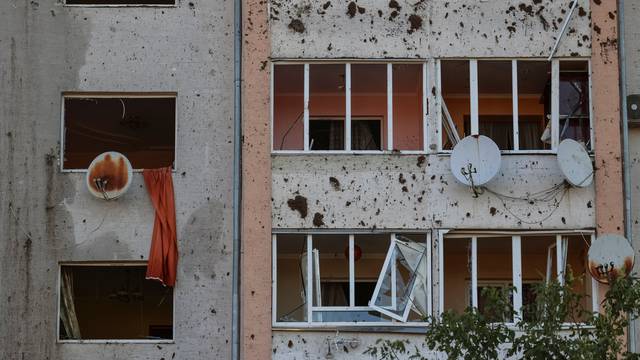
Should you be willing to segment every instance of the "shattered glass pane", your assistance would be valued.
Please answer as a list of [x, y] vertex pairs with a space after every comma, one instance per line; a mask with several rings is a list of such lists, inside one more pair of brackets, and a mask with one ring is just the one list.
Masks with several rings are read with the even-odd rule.
[[382, 275], [379, 280], [379, 290], [370, 303], [373, 308], [398, 320], [406, 321], [410, 310], [418, 314], [423, 318], [427, 315], [427, 298], [426, 278], [428, 274], [426, 252], [426, 245], [403, 237], [396, 237], [396, 241], [390, 249], [391, 253], [388, 265], [383, 268]]

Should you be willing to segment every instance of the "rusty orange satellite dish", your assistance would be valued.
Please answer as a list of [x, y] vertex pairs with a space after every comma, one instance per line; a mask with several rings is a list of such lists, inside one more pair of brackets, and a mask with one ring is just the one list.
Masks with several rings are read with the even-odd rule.
[[605, 234], [597, 238], [590, 247], [588, 254], [588, 261], [589, 271], [594, 279], [602, 283], [608, 283], [612, 278], [616, 278], [628, 276], [632, 270], [634, 265], [634, 251], [627, 239], [619, 235], [611, 234]]
[[100, 154], [92, 161], [88, 169], [86, 179], [86, 184], [88, 189], [91, 194], [98, 198], [106, 200], [116, 199], [125, 193], [128, 189], [132, 180], [132, 166], [128, 159], [121, 153], [111, 151]]

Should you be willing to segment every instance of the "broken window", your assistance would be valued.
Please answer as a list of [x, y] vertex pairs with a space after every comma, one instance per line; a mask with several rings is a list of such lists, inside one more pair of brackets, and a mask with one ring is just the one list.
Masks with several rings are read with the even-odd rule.
[[311, 64], [309, 70], [309, 150], [345, 150], [345, 118], [346, 104], [345, 95], [346, 81], [344, 64]]
[[388, 109], [387, 108], [387, 66], [384, 64], [351, 64], [351, 71], [351, 149], [354, 150], [382, 150], [386, 148], [386, 138]]
[[274, 67], [273, 82], [274, 91], [273, 102], [273, 150], [304, 150], [304, 110], [305, 106], [304, 93], [304, 65], [279, 65]]
[[590, 109], [589, 65], [587, 61], [561, 61], [560, 66], [559, 107], [559, 118], [560, 141], [567, 139], [572, 139], [577, 141], [589, 148], [591, 135]]
[[393, 64], [393, 131], [393, 149], [402, 150], [419, 150], [423, 148], [423, 85], [422, 64]]
[[478, 133], [493, 139], [501, 150], [512, 150], [514, 145], [513, 108], [513, 100], [512, 61], [478, 61], [477, 65], [478, 97]]
[[544, 61], [528, 60], [440, 60], [440, 113], [442, 137], [440, 149], [449, 151], [463, 137], [474, 134], [480, 134], [492, 138], [501, 150], [516, 151], [533, 151], [556, 150], [558, 142], [569, 137], [581, 142], [589, 149], [591, 128], [590, 110], [589, 61], [563, 60]]
[[547, 61], [517, 61], [517, 71], [518, 97], [517, 107], [519, 118], [517, 123], [518, 129], [518, 149], [523, 150], [546, 150], [550, 149], [550, 140], [543, 141], [543, 137], [546, 126], [551, 123], [551, 110], [550, 106], [551, 94], [551, 64]]
[[[274, 235], [276, 283], [275, 289], [274, 323], [348, 323], [385, 324], [398, 321], [403, 323], [422, 322], [429, 309], [427, 285], [428, 264], [426, 234], [418, 234], [395, 238], [388, 234], [330, 234], [296, 235]], [[397, 287], [387, 287], [380, 280], [385, 278], [384, 273], [393, 273], [393, 278], [397, 280]], [[375, 300], [381, 298], [390, 299], [391, 294], [397, 297], [388, 304]], [[390, 252], [397, 253], [397, 261], [386, 261]], [[408, 250], [407, 245], [421, 253], [417, 256]], [[403, 312], [400, 316], [395, 312]]]
[[424, 84], [424, 64], [409, 64], [348, 63], [344, 64], [327, 64], [275, 65], [273, 80], [273, 151], [308, 151], [367, 152], [424, 150], [424, 128], [426, 124]]
[[175, 5], [175, 0], [66, 0], [66, 5]]
[[465, 118], [471, 117], [470, 98], [470, 84], [469, 61], [461, 60], [441, 60], [440, 67], [441, 115], [441, 119], [443, 127], [442, 136], [442, 149], [451, 150], [459, 140], [470, 134], [470, 129], [465, 128]]
[[[482, 293], [489, 288], [503, 290], [514, 308], [515, 318], [511, 319], [502, 314], [487, 314], [502, 322], [512, 322], [522, 317], [526, 320], [534, 317], [536, 312], [534, 305], [536, 300], [535, 285], [543, 282], [556, 281], [564, 282], [570, 270], [576, 280], [573, 284], [577, 292], [584, 295], [583, 309], [598, 311], [597, 292], [597, 283], [587, 275], [585, 266], [591, 235], [578, 234], [564, 235], [525, 235], [501, 236], [480, 235], [476, 236], [449, 235], [444, 238], [441, 263], [443, 300], [440, 309], [461, 312], [468, 307], [475, 307], [481, 312], [485, 312], [486, 296]], [[570, 322], [578, 322], [583, 319], [577, 317], [566, 320]]]
[[138, 96], [122, 94], [92, 96], [92, 94], [64, 95], [64, 105], [63, 168], [67, 170], [74, 169], [86, 169], [97, 155], [109, 151], [116, 151], [125, 155], [135, 169], [154, 168], [173, 166], [175, 157], [176, 99], [175, 95]]
[[159, 282], [145, 279], [146, 265], [63, 265], [60, 270], [59, 327], [59, 339], [64, 340], [113, 340], [117, 339], [134, 340], [142, 339], [155, 340], [166, 340], [173, 339], [173, 288], [163, 287]]

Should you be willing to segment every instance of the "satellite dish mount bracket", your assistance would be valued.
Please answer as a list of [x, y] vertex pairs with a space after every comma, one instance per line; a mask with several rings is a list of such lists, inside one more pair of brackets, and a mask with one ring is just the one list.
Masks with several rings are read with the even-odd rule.
[[477, 174], [477, 169], [470, 163], [468, 163], [466, 169], [465, 168], [461, 168], [461, 174], [469, 181], [470, 185], [471, 188], [474, 194], [472, 197], [477, 198], [484, 193], [484, 189], [475, 185], [473, 177], [473, 174]]

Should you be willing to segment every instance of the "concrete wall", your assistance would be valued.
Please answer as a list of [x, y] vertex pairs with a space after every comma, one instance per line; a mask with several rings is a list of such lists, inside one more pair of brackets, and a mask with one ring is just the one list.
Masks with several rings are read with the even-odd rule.
[[[65, 7], [58, 1], [10, 1], [0, 3], [0, 185], [0, 319], [0, 357], [4, 359], [161, 359], [229, 358], [231, 334], [231, 236], [233, 53], [232, 28], [233, 10], [231, 1], [178, 1], [178, 6], [169, 8], [99, 8]], [[143, 260], [147, 258], [154, 213], [140, 174], [134, 174], [131, 190], [118, 201], [106, 202], [94, 198], [85, 190], [84, 173], [61, 173], [59, 169], [61, 95], [63, 91], [176, 91], [178, 120], [177, 167], [174, 177], [180, 257], [175, 295], [175, 344], [56, 344], [58, 261]]]
[[[570, 1], [538, 0], [477, 1], [463, 0], [443, 0], [421, 1], [406, 0], [392, 1], [369, 0], [351, 1], [322, 1], [294, 0], [290, 1], [271, 1], [271, 16], [272, 58], [394, 58], [463, 57], [548, 57], [564, 17], [570, 5]], [[579, 0], [579, 8], [556, 55], [560, 56], [590, 56], [590, 5], [588, 0]]]
[[[552, 202], [531, 205], [522, 201], [506, 201], [507, 208], [494, 194], [486, 193], [475, 199], [471, 190], [457, 182], [450, 171], [450, 157], [446, 155], [370, 155], [364, 156], [342, 155], [324, 156], [318, 155], [296, 156], [278, 155], [273, 157], [273, 228], [394, 229], [466, 228], [471, 229], [572, 229], [593, 228], [595, 224], [593, 188], [569, 189], [558, 207]], [[486, 186], [502, 194], [522, 196], [528, 192], [536, 192], [562, 182], [563, 178], [554, 155], [503, 155], [501, 172]], [[307, 200], [308, 214], [305, 219], [287, 203], [297, 196], [304, 196]], [[323, 226], [314, 225], [313, 220], [316, 212], [323, 217]], [[330, 180], [332, 176], [341, 184], [335, 188]]]

